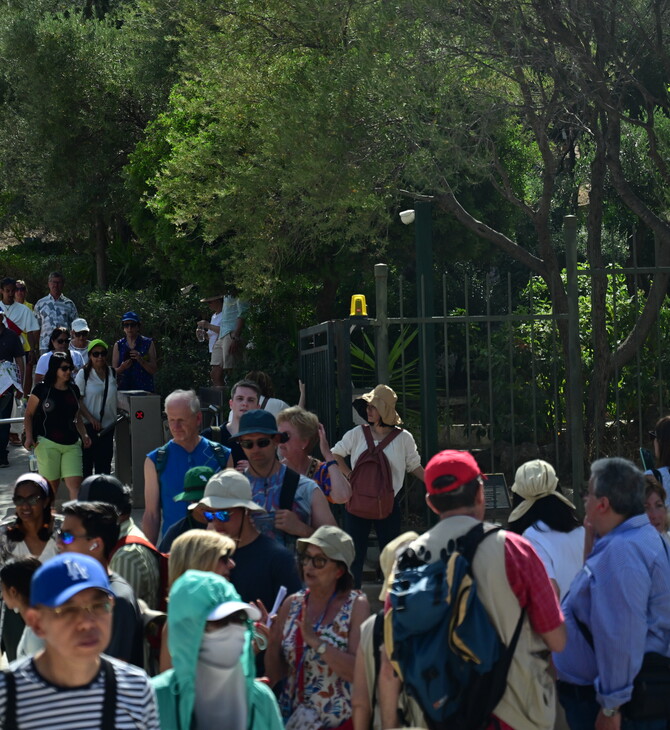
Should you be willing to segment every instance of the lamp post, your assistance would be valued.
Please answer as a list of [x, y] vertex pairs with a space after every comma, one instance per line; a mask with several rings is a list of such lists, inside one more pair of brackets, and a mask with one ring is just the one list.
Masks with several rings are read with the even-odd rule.
[[426, 321], [434, 315], [433, 299], [434, 295], [432, 267], [433, 263], [432, 242], [432, 199], [422, 195], [420, 199], [416, 199], [414, 209], [401, 212], [400, 216], [403, 223], [407, 225], [414, 223], [415, 229], [417, 304], [417, 316], [419, 320], [419, 364], [420, 386], [421, 437], [421, 452], [426, 461], [437, 452], [437, 410], [435, 354], [435, 336], [433, 326]]

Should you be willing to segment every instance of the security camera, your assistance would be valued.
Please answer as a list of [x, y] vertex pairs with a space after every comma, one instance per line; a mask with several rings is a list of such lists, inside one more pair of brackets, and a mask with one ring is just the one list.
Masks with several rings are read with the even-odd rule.
[[408, 225], [412, 224], [415, 219], [415, 210], [411, 209], [400, 212], [400, 217], [403, 224]]

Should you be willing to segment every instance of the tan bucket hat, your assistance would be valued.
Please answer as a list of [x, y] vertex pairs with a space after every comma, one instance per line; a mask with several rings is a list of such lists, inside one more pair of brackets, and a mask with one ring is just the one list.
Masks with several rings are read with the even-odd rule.
[[318, 527], [311, 536], [306, 538], [301, 538], [297, 540], [296, 547], [298, 552], [304, 552], [308, 545], [313, 545], [321, 549], [326, 556], [332, 560], [343, 562], [347, 567], [349, 573], [351, 574], [351, 568], [355, 555], [355, 547], [352, 539], [348, 534], [338, 527], [329, 525]]
[[369, 404], [377, 408], [383, 423], [389, 426], [398, 426], [402, 424], [402, 420], [395, 409], [397, 401], [397, 394], [387, 385], [379, 384], [371, 391], [361, 396], [353, 401], [353, 406], [365, 421], [367, 421], [366, 406]]

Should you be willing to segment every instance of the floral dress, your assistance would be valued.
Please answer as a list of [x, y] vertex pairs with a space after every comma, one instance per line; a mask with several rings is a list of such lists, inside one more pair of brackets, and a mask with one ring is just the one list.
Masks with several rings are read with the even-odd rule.
[[[284, 658], [290, 669], [280, 700], [280, 707], [285, 720], [301, 705], [308, 704], [317, 711], [323, 728], [337, 728], [348, 720], [352, 715], [350, 683], [337, 675], [323, 658], [312, 648], [302, 643], [302, 634], [298, 630], [305, 608], [305, 601], [308, 591], [302, 591], [289, 598], [290, 604], [288, 616], [284, 626], [281, 647]], [[347, 651], [353, 603], [363, 593], [359, 590], [351, 590], [331, 623], [321, 626], [316, 629], [321, 640], [342, 651]]]

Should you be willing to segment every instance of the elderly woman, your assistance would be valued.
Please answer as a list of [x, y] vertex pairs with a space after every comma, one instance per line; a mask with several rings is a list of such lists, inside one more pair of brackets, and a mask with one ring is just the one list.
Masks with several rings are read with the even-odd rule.
[[69, 331], [64, 327], [56, 327], [52, 332], [49, 339], [48, 347], [48, 351], [40, 357], [35, 368], [34, 384], [42, 382], [47, 372], [51, 356], [55, 352], [70, 353], [74, 367], [76, 372], [84, 366], [84, 361], [81, 355], [77, 352], [73, 352], [69, 349], [68, 344], [70, 340]]
[[117, 387], [115, 371], [107, 363], [108, 346], [102, 339], [95, 339], [88, 344], [88, 359], [86, 365], [76, 374], [75, 382], [81, 394], [81, 408], [87, 433], [91, 439], [91, 447], [83, 452], [83, 476], [87, 477], [93, 474], [110, 474], [114, 445], [114, 428], [117, 416]]
[[221, 726], [229, 730], [282, 730], [283, 726], [274, 695], [266, 685], [254, 680], [254, 659], [252, 650], [253, 622], [260, 618], [260, 612], [254, 606], [242, 602], [232, 585], [221, 576], [189, 569], [173, 585], [170, 592], [168, 609], [169, 647], [175, 667], [152, 679], [156, 691], [162, 730], [210, 730]]
[[121, 318], [125, 336], [116, 342], [113, 349], [112, 364], [117, 373], [119, 390], [142, 390], [150, 392], [155, 392], [154, 376], [158, 369], [156, 350], [153, 340], [140, 334], [140, 318], [134, 311], [127, 311]]
[[566, 594], [572, 580], [583, 565], [585, 544], [585, 530], [578, 517], [575, 506], [561, 493], [554, 467], [542, 460], [532, 460], [518, 467], [512, 488], [514, 508], [508, 517], [508, 529], [522, 535], [531, 543], [544, 563], [549, 577], [559, 597]]
[[668, 537], [668, 510], [666, 506], [667, 495], [665, 490], [661, 483], [652, 475], [645, 475], [645, 510], [649, 518], [650, 523], [663, 535]]
[[[15, 506], [15, 514], [0, 523], [0, 568], [15, 558], [33, 556], [43, 562], [57, 554], [56, 534], [61, 525], [63, 517], [52, 515], [53, 496], [48, 482], [39, 474], [27, 473], [17, 477], [13, 492], [13, 502]], [[17, 645], [23, 631], [23, 622], [18, 614], [6, 612], [2, 639], [9, 659], [13, 660], [16, 656]]]
[[[370, 392], [355, 400], [353, 406], [365, 421], [366, 425], [356, 427], [345, 433], [340, 441], [333, 447], [332, 452], [343, 473], [348, 476], [352, 485], [352, 498], [347, 506], [344, 527], [354, 540], [356, 554], [352, 570], [356, 586], [360, 586], [370, 530], [374, 526], [380, 550], [389, 542], [400, 534], [400, 511], [398, 496], [404, 482], [405, 473], [411, 473], [423, 482], [424, 472], [415, 441], [411, 434], [401, 427], [402, 420], [396, 411], [397, 396], [389, 386], [379, 384]], [[358, 498], [362, 491], [356, 484], [357, 465], [363, 456], [381, 444], [390, 468], [394, 498], [388, 509], [372, 517], [369, 512], [361, 509], [361, 502]], [[350, 455], [351, 470], [343, 459]]]
[[[299, 406], [293, 406], [280, 411], [277, 417], [277, 425], [280, 432], [287, 435], [288, 439], [279, 444], [279, 450], [283, 464], [317, 482], [327, 498], [332, 503], [339, 504], [347, 502], [351, 495], [351, 488], [338, 463], [335, 459], [329, 446], [324, 427], [320, 424], [316, 415]], [[311, 455], [317, 443], [326, 461], [320, 461]]]
[[61, 479], [64, 479], [71, 499], [76, 499], [83, 473], [81, 440], [85, 448], [91, 447], [91, 440], [85, 430], [79, 405], [80, 397], [79, 389], [71, 382], [73, 367], [70, 352], [51, 353], [48, 369], [43, 383], [36, 384], [29, 398], [24, 418], [25, 448], [35, 447], [39, 473], [47, 479], [55, 495]]
[[361, 591], [353, 589], [353, 577], [350, 571], [354, 556], [353, 540], [344, 532], [335, 526], [321, 526], [310, 537], [297, 540], [298, 557], [306, 589], [290, 596], [282, 605], [272, 628], [269, 647], [265, 659], [265, 668], [272, 684], [287, 678], [279, 703], [288, 728], [352, 728], [351, 686], [354, 676], [355, 657], [360, 637], [360, 626], [370, 613], [367, 598]]

